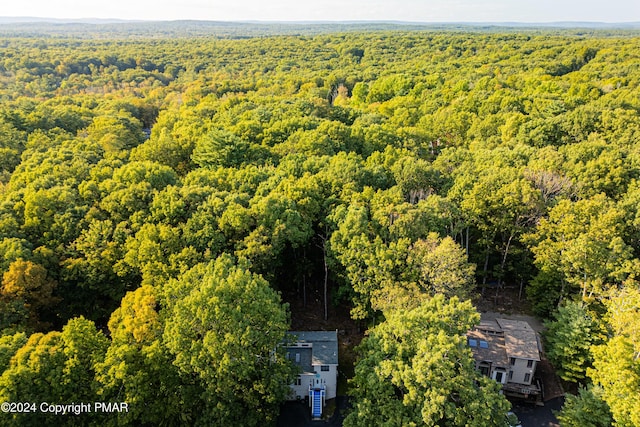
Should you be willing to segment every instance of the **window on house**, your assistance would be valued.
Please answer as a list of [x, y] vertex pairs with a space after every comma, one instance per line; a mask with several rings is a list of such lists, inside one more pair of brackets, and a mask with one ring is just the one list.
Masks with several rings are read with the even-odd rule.
[[469, 339], [468, 342], [469, 342], [469, 346], [472, 347], [477, 347], [477, 340], [475, 339]]
[[321, 371], [322, 371], [326, 372], [330, 370], [330, 367], [327, 365], [321, 365]]
[[530, 368], [533, 366], [533, 360], [528, 360], [527, 363], [527, 367]]
[[480, 348], [488, 349], [488, 342], [484, 340], [480, 340], [479, 344]]
[[298, 386], [300, 386], [302, 381], [301, 377], [297, 377], [295, 381], [295, 385]]
[[295, 356], [295, 361], [296, 363], [300, 363], [300, 353], [296, 353]]
[[512, 380], [513, 378], [513, 371], [510, 371], [509, 374], [509, 380]]
[[490, 374], [490, 366], [484, 362], [480, 364], [479, 369], [482, 375], [489, 376]]
[[524, 382], [527, 383], [529, 383], [530, 379], [530, 374], [528, 373], [526, 374], [525, 374], [524, 378]]
[[516, 359], [512, 357], [510, 359], [510, 365], [513, 365], [511, 366], [515, 365]]

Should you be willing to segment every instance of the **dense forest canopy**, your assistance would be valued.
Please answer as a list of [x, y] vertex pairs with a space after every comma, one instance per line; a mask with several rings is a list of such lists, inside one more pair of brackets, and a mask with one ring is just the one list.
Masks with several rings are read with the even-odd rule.
[[[375, 410], [400, 413], [397, 424], [466, 425], [470, 408], [488, 400], [484, 425], [500, 425], [506, 405], [492, 385], [474, 376], [461, 334], [478, 320], [468, 300], [486, 287], [522, 286], [534, 312], [548, 322], [549, 355], [564, 379], [587, 387], [568, 404], [562, 423], [579, 426], [580, 403], [597, 401], [598, 418], [622, 426], [639, 426], [640, 358], [639, 328], [640, 220], [640, 38], [630, 31], [494, 31], [350, 31], [244, 37], [170, 36], [163, 34], [129, 37], [120, 32], [72, 37], [20, 29], [18, 34], [3, 30], [0, 40], [0, 306], [0, 400], [62, 402], [104, 400], [131, 402], [131, 411], [118, 417], [83, 416], [81, 424], [220, 424], [262, 425], [273, 421], [294, 372], [277, 348], [291, 322], [287, 302], [318, 296], [325, 304], [348, 305], [353, 318], [374, 326], [361, 348], [362, 362], [353, 381], [354, 411], [348, 422], [353, 426], [372, 400], [363, 389], [379, 390], [387, 400]], [[427, 387], [404, 375], [412, 369], [443, 368], [456, 370], [458, 384], [483, 384], [461, 400], [455, 382]], [[401, 325], [411, 324], [417, 335], [436, 313], [455, 318], [455, 329], [432, 324], [425, 338], [406, 334]], [[14, 425], [76, 423], [79, 419], [13, 414]], [[441, 398], [443, 408], [430, 413], [416, 394]], [[364, 377], [378, 366], [389, 376]], [[417, 346], [430, 353], [406, 359]], [[429, 365], [437, 357], [451, 358], [447, 363]]]

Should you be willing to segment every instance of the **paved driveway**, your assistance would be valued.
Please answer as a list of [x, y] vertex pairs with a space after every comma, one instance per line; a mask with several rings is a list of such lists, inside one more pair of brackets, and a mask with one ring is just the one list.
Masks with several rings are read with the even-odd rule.
[[528, 404], [518, 404], [514, 405], [512, 411], [517, 415], [521, 422], [523, 427], [559, 427], [559, 423], [552, 411], [559, 411], [563, 405], [564, 397], [558, 397], [545, 402], [545, 406], [541, 407]]
[[336, 399], [336, 409], [332, 417], [328, 420], [320, 420], [316, 421], [312, 420], [309, 407], [304, 401], [300, 402], [287, 402], [282, 406], [280, 414], [277, 421], [277, 427], [338, 427], [342, 426], [343, 417], [348, 404], [348, 398], [339, 395]]

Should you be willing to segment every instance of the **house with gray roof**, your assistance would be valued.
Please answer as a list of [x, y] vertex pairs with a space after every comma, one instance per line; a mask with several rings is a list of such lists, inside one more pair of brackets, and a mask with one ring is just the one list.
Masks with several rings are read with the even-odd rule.
[[303, 399], [308, 396], [313, 401], [316, 396], [322, 396], [322, 407], [326, 399], [336, 398], [337, 390], [338, 344], [337, 331], [291, 331], [287, 333], [291, 341], [285, 344], [287, 358], [299, 367], [299, 373], [295, 381], [291, 386], [291, 399]]

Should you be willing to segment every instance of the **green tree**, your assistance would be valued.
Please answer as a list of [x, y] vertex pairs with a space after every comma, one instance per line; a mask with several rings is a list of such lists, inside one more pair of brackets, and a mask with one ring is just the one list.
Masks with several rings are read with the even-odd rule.
[[173, 271], [170, 259], [184, 249], [181, 238], [179, 229], [163, 224], [155, 224], [147, 222], [143, 224], [134, 237], [128, 238], [125, 247], [126, 252], [119, 265], [125, 272], [127, 268], [132, 268], [136, 273], [140, 272], [145, 283], [151, 283], [155, 280], [165, 280], [176, 275], [180, 271]]
[[[47, 322], [51, 317], [47, 310], [60, 301], [53, 294], [57, 284], [48, 274], [47, 270], [43, 266], [30, 261], [19, 259], [10, 264], [9, 269], [4, 273], [0, 293], [0, 302], [7, 308], [12, 307], [17, 310], [15, 323], [22, 323], [32, 330], [40, 330], [50, 326]], [[3, 315], [7, 316], [8, 312], [4, 311]]]
[[26, 344], [27, 340], [27, 335], [23, 332], [18, 332], [14, 334], [7, 334], [0, 337], [0, 371], [3, 372], [9, 368], [11, 360], [18, 350]]
[[[484, 260], [482, 269], [483, 285], [487, 279], [490, 259], [493, 254], [493, 248], [497, 246], [500, 255], [499, 262], [495, 269], [495, 274], [501, 282], [506, 275], [508, 256], [512, 251], [513, 247], [527, 227], [534, 223], [540, 214], [540, 194], [527, 180], [522, 177], [520, 170], [513, 167], [499, 167], [495, 163], [489, 171], [482, 170], [477, 172], [480, 176], [467, 175], [458, 179], [471, 188], [464, 192], [460, 205], [464, 217], [468, 218], [469, 222], [476, 227], [480, 235], [478, 241], [484, 251]], [[476, 161], [476, 168], [483, 168], [487, 166], [479, 162], [499, 156], [499, 152], [481, 156]], [[472, 183], [466, 184], [467, 179]], [[514, 152], [509, 156], [516, 156]]]
[[20, 162], [20, 155], [24, 148], [26, 141], [26, 134], [17, 130], [10, 124], [0, 120], [0, 183], [6, 183], [14, 169]]
[[106, 152], [116, 152], [130, 149], [143, 142], [144, 138], [140, 121], [133, 117], [127, 112], [122, 110], [115, 114], [102, 114], [94, 118], [92, 122], [86, 129], [87, 137], [94, 141], [98, 142]]
[[407, 275], [407, 258], [411, 243], [407, 238], [385, 244], [379, 236], [371, 239], [364, 234], [356, 235], [348, 239], [348, 243], [344, 246], [337, 241], [342, 231], [342, 226], [332, 235], [331, 248], [340, 263], [345, 267], [347, 278], [354, 294], [352, 299], [353, 307], [351, 311], [352, 318], [357, 319], [371, 318], [375, 310], [383, 310], [389, 300], [389, 293], [402, 287], [418, 297], [421, 291], [405, 279], [410, 279]]
[[565, 394], [565, 401], [561, 410], [556, 414], [561, 427], [608, 427], [612, 425], [612, 417], [608, 405], [601, 399], [602, 391], [602, 387], [590, 387], [586, 388], [580, 388], [577, 395]]
[[622, 335], [613, 337], [605, 344], [594, 347], [592, 351], [594, 359], [593, 368], [588, 370], [588, 374], [595, 384], [602, 387], [602, 399], [608, 404], [616, 426], [623, 427], [640, 427], [640, 401], [637, 397], [640, 393], [640, 360], [630, 339]]
[[616, 426], [627, 427], [635, 427], [640, 426], [640, 401], [636, 398], [640, 393], [640, 336], [638, 332], [640, 328], [640, 289], [635, 282], [630, 281], [620, 291], [614, 291], [606, 302], [607, 310], [606, 318], [610, 331], [610, 339], [606, 342], [592, 348], [593, 358], [593, 368], [589, 369], [587, 373], [594, 383], [602, 388], [601, 398], [608, 404]]
[[173, 283], [164, 295], [168, 305], [167, 319], [163, 337], [168, 348], [175, 358], [174, 364], [178, 367], [182, 376], [198, 379], [204, 390], [201, 400], [200, 416], [196, 424], [225, 426], [237, 423], [248, 426], [260, 425], [274, 421], [279, 406], [289, 391], [288, 386], [293, 374], [293, 368], [277, 348], [289, 326], [288, 312], [277, 294], [263, 278], [250, 272], [245, 265], [235, 265], [230, 256], [224, 255], [209, 264], [196, 266]]
[[603, 193], [592, 198], [577, 201], [561, 200], [549, 213], [549, 217], [541, 219], [535, 231], [525, 236], [535, 257], [534, 262], [540, 271], [540, 275], [559, 278], [559, 296], [563, 298], [581, 291], [582, 298], [603, 296], [611, 285], [621, 283], [629, 276], [636, 274], [637, 268], [632, 259], [632, 248], [625, 243], [623, 232], [623, 212], [618, 208]]
[[586, 377], [586, 371], [592, 365], [591, 346], [601, 344], [604, 339], [604, 335], [598, 321], [582, 302], [568, 301], [559, 307], [555, 316], [555, 320], [546, 324], [547, 355], [561, 378], [566, 381], [576, 383], [583, 383]]
[[190, 167], [190, 158], [191, 150], [187, 147], [181, 146], [170, 134], [165, 128], [162, 128], [158, 136], [153, 135], [150, 139], [132, 149], [130, 157], [131, 161], [152, 161], [164, 165], [169, 166], [177, 172], [182, 174], [188, 171]]
[[466, 333], [480, 318], [469, 301], [462, 302], [456, 297], [446, 300], [443, 295], [437, 295], [411, 310], [399, 310], [388, 313], [385, 321], [372, 329], [359, 348], [360, 356], [350, 390], [353, 400], [353, 408], [343, 423], [348, 427], [378, 425], [382, 422], [388, 426], [467, 426], [504, 426], [506, 413], [510, 405], [500, 393], [496, 382], [480, 374], [475, 368], [475, 362], [466, 343]]
[[37, 242], [52, 248], [68, 243], [77, 237], [78, 228], [77, 224], [85, 209], [78, 199], [76, 190], [68, 186], [54, 186], [50, 188], [33, 191], [27, 191], [24, 197], [24, 217], [23, 230], [32, 242]]
[[202, 167], [237, 167], [241, 165], [248, 159], [250, 144], [231, 132], [221, 129], [214, 129], [205, 135], [197, 142], [192, 155], [192, 160]]
[[[37, 333], [30, 336], [26, 344], [15, 353], [7, 368], [0, 377], [0, 402], [39, 402], [56, 403], [87, 402], [97, 401], [97, 384], [95, 380], [95, 366], [103, 360], [108, 346], [108, 339], [96, 328], [94, 323], [83, 318], [76, 318], [69, 321], [63, 328], [62, 332]], [[25, 426], [52, 425], [73, 425], [86, 424], [91, 415], [83, 415], [83, 419], [53, 417], [38, 411], [34, 413], [14, 414], [6, 420], [7, 424]]]
[[117, 420], [105, 420], [114, 425], [175, 425], [193, 422], [201, 389], [186, 378], [180, 378], [177, 366], [172, 364], [173, 359], [162, 341], [163, 322], [157, 310], [158, 302], [154, 289], [149, 286], [143, 286], [136, 290], [126, 294], [120, 307], [113, 312], [108, 325], [112, 339], [103, 361], [96, 366], [98, 380], [100, 384], [99, 395], [102, 401], [127, 402], [130, 410]]
[[86, 316], [96, 320], [100, 319], [106, 322], [111, 312], [117, 307], [127, 288], [137, 286], [138, 278], [128, 269], [121, 268], [122, 260], [126, 251], [125, 244], [127, 239], [132, 233], [130, 225], [126, 222], [114, 223], [111, 219], [101, 220], [87, 218], [79, 237], [70, 245], [69, 255], [62, 261], [60, 293], [64, 296], [65, 304], [61, 306], [63, 315], [71, 317], [78, 313], [82, 313]]
[[613, 334], [617, 336], [624, 336], [628, 338], [632, 344], [636, 355], [640, 356], [640, 289], [637, 282], [630, 281], [621, 289], [613, 292], [609, 299], [605, 301], [607, 308], [607, 313], [605, 318]]
[[[11, 263], [19, 259], [28, 260], [31, 256], [31, 246], [28, 240], [14, 237], [6, 237], [0, 241], [0, 270], [6, 271]], [[0, 229], [4, 228], [1, 224]]]
[[419, 273], [418, 281], [421, 288], [425, 290], [429, 295], [442, 294], [449, 298], [455, 296], [463, 300], [469, 298], [475, 285], [474, 275], [475, 265], [468, 263], [465, 251], [450, 237], [441, 238], [435, 233], [430, 233], [426, 239], [416, 241], [411, 250], [408, 261], [408, 268], [415, 268]]

